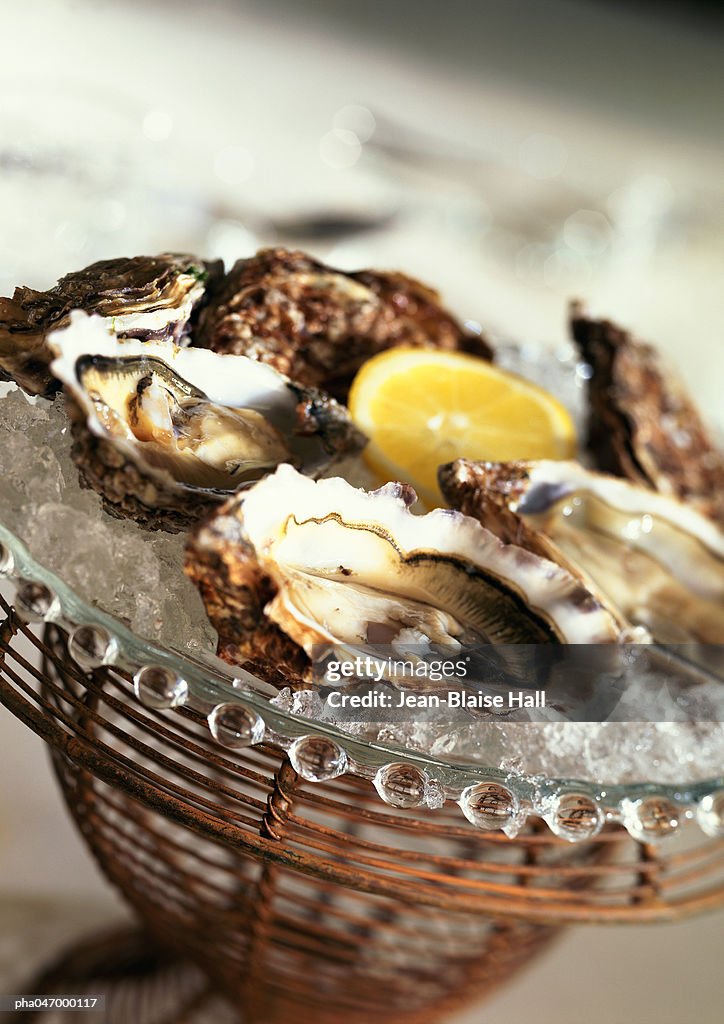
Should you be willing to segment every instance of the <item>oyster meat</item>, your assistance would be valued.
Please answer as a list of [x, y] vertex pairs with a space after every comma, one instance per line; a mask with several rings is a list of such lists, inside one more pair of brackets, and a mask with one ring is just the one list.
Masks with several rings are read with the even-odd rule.
[[446, 349], [462, 349], [490, 359], [491, 349], [483, 338], [467, 331], [441, 306], [437, 292], [403, 274], [372, 271], [345, 273], [333, 269], [302, 253], [279, 248], [260, 251], [254, 258], [238, 261], [225, 279], [217, 297], [200, 318], [195, 343], [220, 352], [242, 354], [259, 359], [302, 384], [323, 388], [344, 401], [351, 381], [363, 362], [378, 352], [397, 345], [428, 346]]
[[24, 287], [17, 288], [12, 298], [0, 298], [0, 377], [14, 380], [30, 394], [49, 394], [58, 386], [47, 369], [52, 357], [46, 342], [47, 334], [68, 324], [71, 311], [77, 309], [96, 314], [108, 322], [118, 337], [172, 341], [180, 345], [187, 340], [194, 318], [208, 293], [222, 277], [223, 267], [220, 261], [209, 263], [187, 255], [163, 254], [155, 257], [125, 258], [101, 261], [64, 277], [52, 288], [43, 292]]
[[713, 443], [694, 403], [681, 382], [652, 346], [633, 339], [629, 333], [609, 321], [588, 319], [579, 303], [572, 306], [571, 326], [573, 335], [583, 358], [591, 366], [589, 431], [587, 443], [598, 469], [628, 478], [634, 482], [696, 505], [704, 513], [724, 523], [724, 455]]
[[102, 493], [109, 511], [131, 517], [149, 526], [176, 530], [194, 521], [229, 494], [254, 481], [282, 462], [291, 462], [311, 473], [325, 471], [336, 456], [358, 449], [363, 442], [343, 408], [329, 398], [293, 385], [271, 368], [242, 356], [226, 356], [191, 348], [180, 348], [167, 341], [119, 340], [102, 319], [75, 312], [68, 327], [50, 334], [48, 343], [56, 356], [50, 369], [69, 394], [74, 437], [74, 455], [85, 483]]
[[390, 644], [411, 639], [459, 650], [461, 643], [513, 645], [572, 643], [607, 643], [619, 640], [619, 624], [577, 578], [563, 568], [520, 547], [503, 542], [473, 519], [447, 509], [414, 516], [409, 507], [416, 495], [406, 484], [389, 484], [375, 492], [360, 491], [338, 477], [314, 482], [285, 464], [249, 490], [228, 500], [192, 533], [187, 548], [186, 572], [199, 588], [211, 621], [219, 634], [219, 655], [234, 664], [249, 659], [257, 670], [286, 684], [307, 674], [320, 652], [334, 650], [337, 655], [372, 644]]
[[633, 625], [645, 627], [660, 642], [724, 643], [724, 533], [713, 521], [689, 506], [616, 477], [592, 472], [573, 462], [477, 463], [462, 459], [440, 468], [440, 486], [450, 505], [478, 518], [507, 541], [518, 543], [577, 572]]

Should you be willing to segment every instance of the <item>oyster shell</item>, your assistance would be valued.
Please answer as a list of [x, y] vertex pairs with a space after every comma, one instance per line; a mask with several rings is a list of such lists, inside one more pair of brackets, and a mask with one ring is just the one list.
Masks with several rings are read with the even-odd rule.
[[24, 287], [17, 288], [12, 298], [0, 298], [0, 375], [14, 380], [30, 394], [49, 394], [57, 386], [48, 369], [52, 356], [46, 344], [47, 334], [68, 324], [71, 310], [78, 309], [99, 315], [110, 323], [118, 337], [167, 340], [180, 344], [188, 337], [192, 321], [208, 291], [222, 277], [223, 267], [220, 261], [209, 263], [187, 255], [164, 254], [154, 257], [136, 257], [100, 261], [82, 270], [63, 276], [54, 287], [44, 292]]
[[630, 623], [647, 628], [656, 640], [666, 643], [683, 642], [724, 643], [724, 534], [711, 520], [685, 504], [612, 476], [591, 472], [572, 462], [477, 463], [462, 459], [440, 468], [440, 483], [444, 496], [455, 507], [478, 518], [508, 542], [515, 542], [571, 568], [587, 578]]
[[267, 363], [302, 384], [323, 388], [345, 400], [350, 382], [363, 362], [378, 352], [396, 345], [429, 346], [446, 349], [463, 349], [491, 359], [491, 349], [483, 338], [465, 331], [440, 304], [437, 292], [403, 274], [368, 271], [343, 274], [304, 254], [279, 248], [260, 251], [254, 258], [238, 261], [226, 278], [216, 300], [201, 315], [195, 343], [219, 352], [243, 354]]
[[271, 368], [241, 356], [226, 356], [191, 348], [180, 348], [167, 341], [119, 340], [99, 318], [75, 312], [67, 329], [51, 333], [47, 342], [56, 355], [50, 369], [70, 396], [76, 459], [85, 482], [103, 495], [109, 510], [156, 528], [178, 529], [195, 520], [230, 493], [258, 479], [281, 462], [293, 462], [311, 473], [325, 471], [336, 456], [361, 447], [362, 439], [343, 408], [326, 397], [291, 384]]
[[606, 609], [566, 570], [515, 545], [505, 544], [472, 518], [444, 509], [416, 516], [408, 509], [416, 497], [409, 485], [389, 484], [374, 492], [359, 491], [340, 478], [312, 481], [285, 465], [243, 494], [235, 495], [194, 531], [187, 546], [186, 572], [198, 587], [219, 638], [219, 655], [232, 663], [248, 659], [268, 676], [286, 682], [307, 672], [320, 651], [343, 651], [375, 643], [391, 644], [409, 638], [459, 649], [461, 643], [509, 644], [606, 643], [619, 639], [619, 627]]
[[628, 478], [636, 483], [695, 504], [703, 512], [724, 523], [724, 456], [713, 443], [691, 398], [680, 381], [654, 348], [635, 339], [627, 332], [609, 321], [589, 319], [579, 304], [573, 304], [571, 320], [572, 333], [584, 360], [592, 366], [593, 374], [589, 386], [591, 411], [587, 444], [600, 470]]

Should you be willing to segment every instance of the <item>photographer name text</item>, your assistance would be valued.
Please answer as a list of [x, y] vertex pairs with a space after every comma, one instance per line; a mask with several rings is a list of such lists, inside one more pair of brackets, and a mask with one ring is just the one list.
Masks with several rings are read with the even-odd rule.
[[485, 694], [453, 690], [443, 694], [400, 692], [395, 694], [373, 691], [362, 694], [350, 694], [337, 691], [328, 694], [326, 698], [327, 704], [331, 709], [380, 709], [387, 710], [409, 708], [432, 709], [470, 709], [487, 710], [541, 708], [546, 707], [545, 690], [511, 690], [504, 694]]

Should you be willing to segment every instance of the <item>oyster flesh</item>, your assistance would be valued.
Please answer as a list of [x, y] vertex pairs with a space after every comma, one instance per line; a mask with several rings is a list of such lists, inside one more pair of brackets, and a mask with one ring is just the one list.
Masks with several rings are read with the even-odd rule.
[[407, 484], [390, 484], [373, 492], [360, 491], [338, 477], [314, 482], [285, 464], [249, 490], [230, 499], [192, 532], [187, 548], [186, 572], [198, 587], [219, 638], [219, 655], [232, 663], [250, 659], [258, 672], [286, 681], [309, 672], [313, 661], [332, 648], [339, 657], [352, 648], [414, 640], [459, 649], [461, 643], [513, 645], [572, 643], [609, 643], [619, 639], [619, 624], [570, 572], [515, 545], [506, 544], [472, 518], [445, 509], [414, 516], [409, 507], [416, 495]]
[[632, 625], [645, 627], [661, 643], [690, 642], [724, 644], [724, 533], [710, 519], [689, 506], [616, 477], [591, 472], [572, 462], [477, 463], [462, 459], [440, 468], [440, 488], [452, 506], [477, 517], [506, 541], [518, 543], [582, 574]]
[[571, 320], [572, 333], [583, 358], [593, 368], [589, 387], [591, 411], [587, 444], [600, 470], [628, 478], [634, 482], [696, 505], [703, 512], [724, 523], [724, 454], [714, 445], [694, 403], [681, 382], [653, 347], [632, 338], [630, 334], [609, 321], [589, 319], [579, 304], [573, 304]]
[[53, 288], [43, 292], [24, 287], [17, 288], [12, 298], [0, 298], [0, 377], [13, 379], [30, 394], [49, 394], [57, 385], [47, 369], [52, 357], [46, 343], [47, 334], [68, 324], [71, 311], [77, 309], [96, 314], [108, 322], [119, 337], [173, 341], [180, 345], [187, 339], [193, 320], [208, 292], [221, 279], [223, 267], [220, 261], [209, 263], [188, 255], [163, 254], [153, 257], [136, 257], [100, 261], [82, 270], [65, 275]]
[[302, 253], [279, 248], [263, 250], [252, 258], [238, 261], [228, 274], [216, 298], [200, 318], [195, 343], [219, 352], [243, 354], [267, 363], [302, 384], [323, 388], [344, 401], [352, 379], [363, 362], [378, 352], [397, 345], [427, 346], [445, 349], [462, 349], [489, 359], [492, 353], [485, 339], [464, 329], [440, 304], [439, 296], [430, 288], [402, 274], [365, 271], [346, 273], [335, 270]]
[[303, 391], [270, 368], [242, 356], [225, 356], [197, 349], [178, 347], [167, 341], [119, 340], [99, 318], [75, 312], [68, 327], [50, 334], [48, 343], [56, 356], [50, 370], [66, 388], [73, 422], [74, 454], [85, 483], [102, 493], [109, 511], [131, 517], [149, 526], [176, 530], [195, 520], [230, 493], [253, 482], [280, 463], [289, 461], [312, 473], [325, 471], [337, 455], [360, 448], [362, 441], [343, 408], [324, 396]]

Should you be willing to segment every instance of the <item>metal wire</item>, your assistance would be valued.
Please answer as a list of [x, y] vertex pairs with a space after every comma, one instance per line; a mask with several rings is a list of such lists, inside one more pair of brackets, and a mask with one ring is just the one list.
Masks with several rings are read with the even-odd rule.
[[[103, 871], [131, 905], [159, 947], [193, 963], [252, 1022], [347, 1020], [367, 1024], [373, 1019], [404, 1024], [435, 1020], [458, 1005], [491, 992], [542, 950], [565, 922], [634, 922], [679, 918], [724, 903], [724, 844], [695, 833], [696, 846], [667, 845], [660, 849], [635, 843], [622, 828], [610, 827], [588, 843], [567, 844], [533, 819], [518, 838], [477, 831], [452, 808], [423, 814], [384, 806], [368, 783], [348, 776], [317, 786], [301, 780], [283, 753], [267, 747], [231, 752], [215, 744], [201, 715], [186, 708], [160, 713], [138, 706], [129, 677], [113, 668], [84, 672], [67, 656], [64, 634], [50, 625], [42, 638], [20, 623], [0, 598], [0, 701], [50, 745], [55, 768], [70, 812]], [[20, 641], [31, 644], [32, 657], [21, 654]]]

